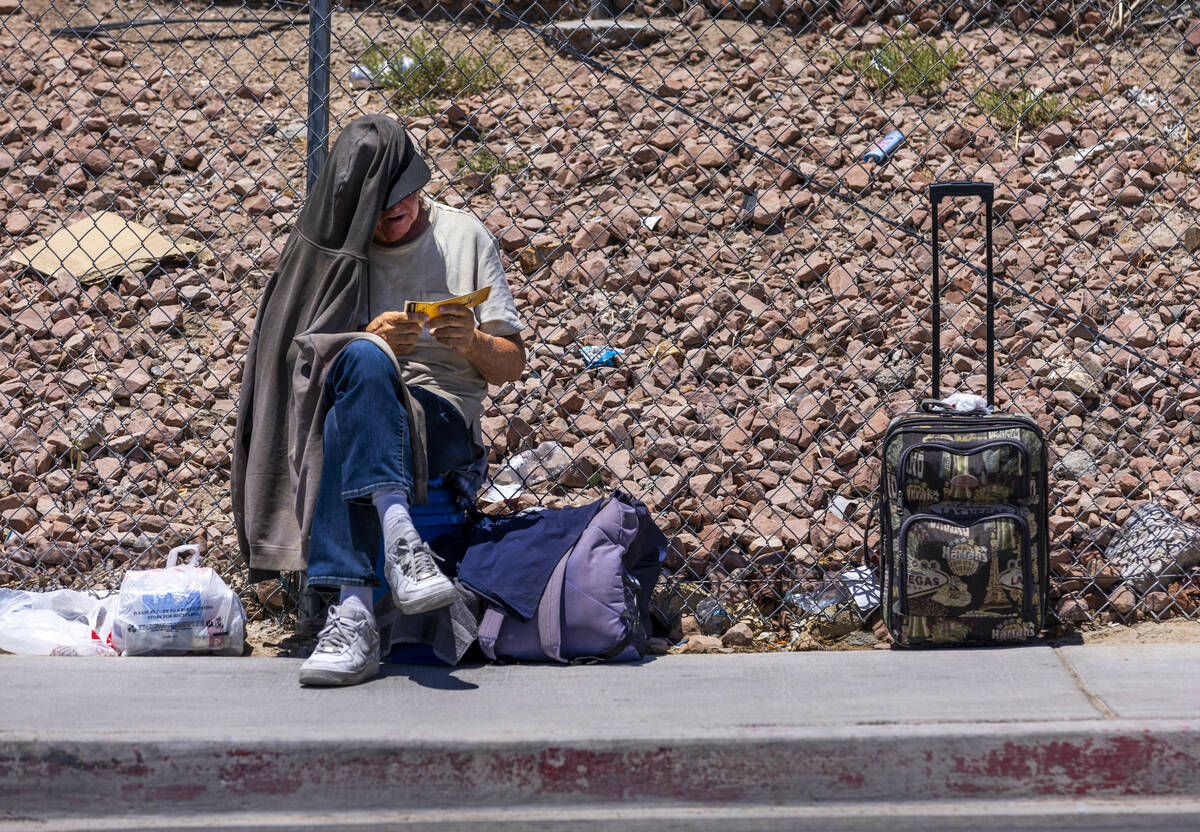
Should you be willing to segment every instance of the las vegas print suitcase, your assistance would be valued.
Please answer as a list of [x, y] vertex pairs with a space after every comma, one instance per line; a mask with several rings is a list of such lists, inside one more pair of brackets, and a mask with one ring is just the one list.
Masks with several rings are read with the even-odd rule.
[[[929, 192], [933, 225], [932, 396], [916, 411], [894, 418], [883, 437], [880, 498], [882, 602], [885, 625], [899, 646], [921, 646], [1010, 643], [1034, 639], [1045, 627], [1048, 583], [1047, 460], [1044, 432], [1029, 416], [995, 411], [994, 302], [992, 232], [993, 184], [949, 181], [932, 185]], [[962, 413], [941, 400], [939, 386], [941, 364], [938, 208], [944, 198], [980, 196], [986, 213], [986, 255], [987, 407]]]

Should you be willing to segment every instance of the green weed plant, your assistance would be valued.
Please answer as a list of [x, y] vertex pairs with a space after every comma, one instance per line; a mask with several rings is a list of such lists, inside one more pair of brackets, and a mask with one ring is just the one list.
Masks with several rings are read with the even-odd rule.
[[1009, 89], [1000, 89], [992, 87], [983, 87], [976, 91], [973, 101], [980, 112], [1002, 129], [1009, 130], [1019, 125], [1025, 129], [1036, 130], [1074, 111], [1074, 105], [1068, 100], [1063, 100], [1056, 94], [1043, 92], [1024, 85], [1019, 85]]
[[483, 93], [499, 84], [503, 65], [490, 63], [488, 57], [473, 49], [452, 54], [435, 41], [431, 42], [426, 36], [417, 34], [408, 38], [402, 48], [388, 55], [375, 44], [367, 44], [359, 62], [368, 70], [376, 85], [393, 91], [391, 98], [392, 106], [405, 115], [415, 113], [434, 113], [445, 99]]
[[500, 158], [487, 145], [481, 144], [472, 153], [460, 157], [457, 166], [458, 173], [467, 170], [477, 172], [485, 175], [501, 172], [510, 173], [521, 169], [522, 165], [515, 161], [507, 161]]
[[893, 40], [853, 59], [850, 63], [866, 80], [871, 87], [877, 90], [883, 90], [894, 84], [906, 93], [914, 93], [938, 90], [956, 68], [961, 64], [965, 54], [964, 50], [949, 47], [943, 49], [933, 42], [909, 32], [900, 32]]

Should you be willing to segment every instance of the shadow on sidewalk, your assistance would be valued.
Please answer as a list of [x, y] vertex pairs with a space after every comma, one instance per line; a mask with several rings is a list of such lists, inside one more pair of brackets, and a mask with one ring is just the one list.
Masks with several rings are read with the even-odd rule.
[[406, 677], [420, 686], [432, 689], [450, 691], [478, 690], [479, 685], [456, 678], [453, 673], [464, 668], [478, 668], [481, 664], [460, 664], [454, 667], [442, 665], [426, 664], [408, 664], [384, 662], [380, 669], [379, 679], [394, 677]]
[[[509, 664], [492, 665], [488, 662], [478, 658], [477, 649], [473, 647], [463, 662], [451, 667], [436, 661], [422, 661], [404, 662], [386, 661], [381, 664], [379, 679], [394, 677], [406, 677], [420, 686], [432, 689], [453, 691], [478, 689], [479, 685], [459, 679], [453, 675], [456, 671], [466, 669], [475, 670], [490, 666], [501, 667]], [[634, 662], [588, 664], [584, 662], [578, 666], [631, 667], [639, 667], [653, 662], [657, 657], [648, 655]], [[544, 667], [551, 666], [565, 669], [570, 666], [549, 662], [543, 663], [521, 663], [530, 666]]]

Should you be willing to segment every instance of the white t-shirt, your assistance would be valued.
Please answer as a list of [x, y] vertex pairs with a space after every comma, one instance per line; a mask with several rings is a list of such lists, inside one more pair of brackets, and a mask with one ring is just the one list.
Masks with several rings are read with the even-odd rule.
[[[416, 239], [397, 247], [372, 244], [369, 255], [369, 311], [371, 319], [386, 311], [403, 311], [406, 301], [436, 301], [469, 293], [485, 286], [492, 287], [489, 298], [473, 309], [479, 329], [493, 336], [517, 335], [523, 328], [504, 271], [495, 239], [473, 214], [426, 199], [430, 226]], [[442, 344], [423, 328], [411, 353], [397, 356], [405, 384], [423, 387], [447, 399], [457, 407], [478, 437], [478, 423], [489, 386], [471, 363]]]

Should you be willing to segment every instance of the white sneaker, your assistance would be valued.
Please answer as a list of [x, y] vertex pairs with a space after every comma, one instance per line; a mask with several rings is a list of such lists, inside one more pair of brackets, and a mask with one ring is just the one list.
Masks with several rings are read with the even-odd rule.
[[339, 605], [330, 607], [325, 625], [319, 633], [317, 644], [312, 654], [301, 666], [299, 680], [302, 685], [333, 686], [357, 684], [378, 674], [380, 663], [379, 656], [380, 648], [378, 632], [372, 615], [358, 598], [352, 597]]
[[451, 605], [457, 598], [457, 592], [451, 580], [441, 572], [436, 563], [434, 554], [426, 542], [414, 546], [404, 539], [398, 539], [386, 554], [385, 566], [392, 597], [400, 611], [405, 614], [418, 614]]

